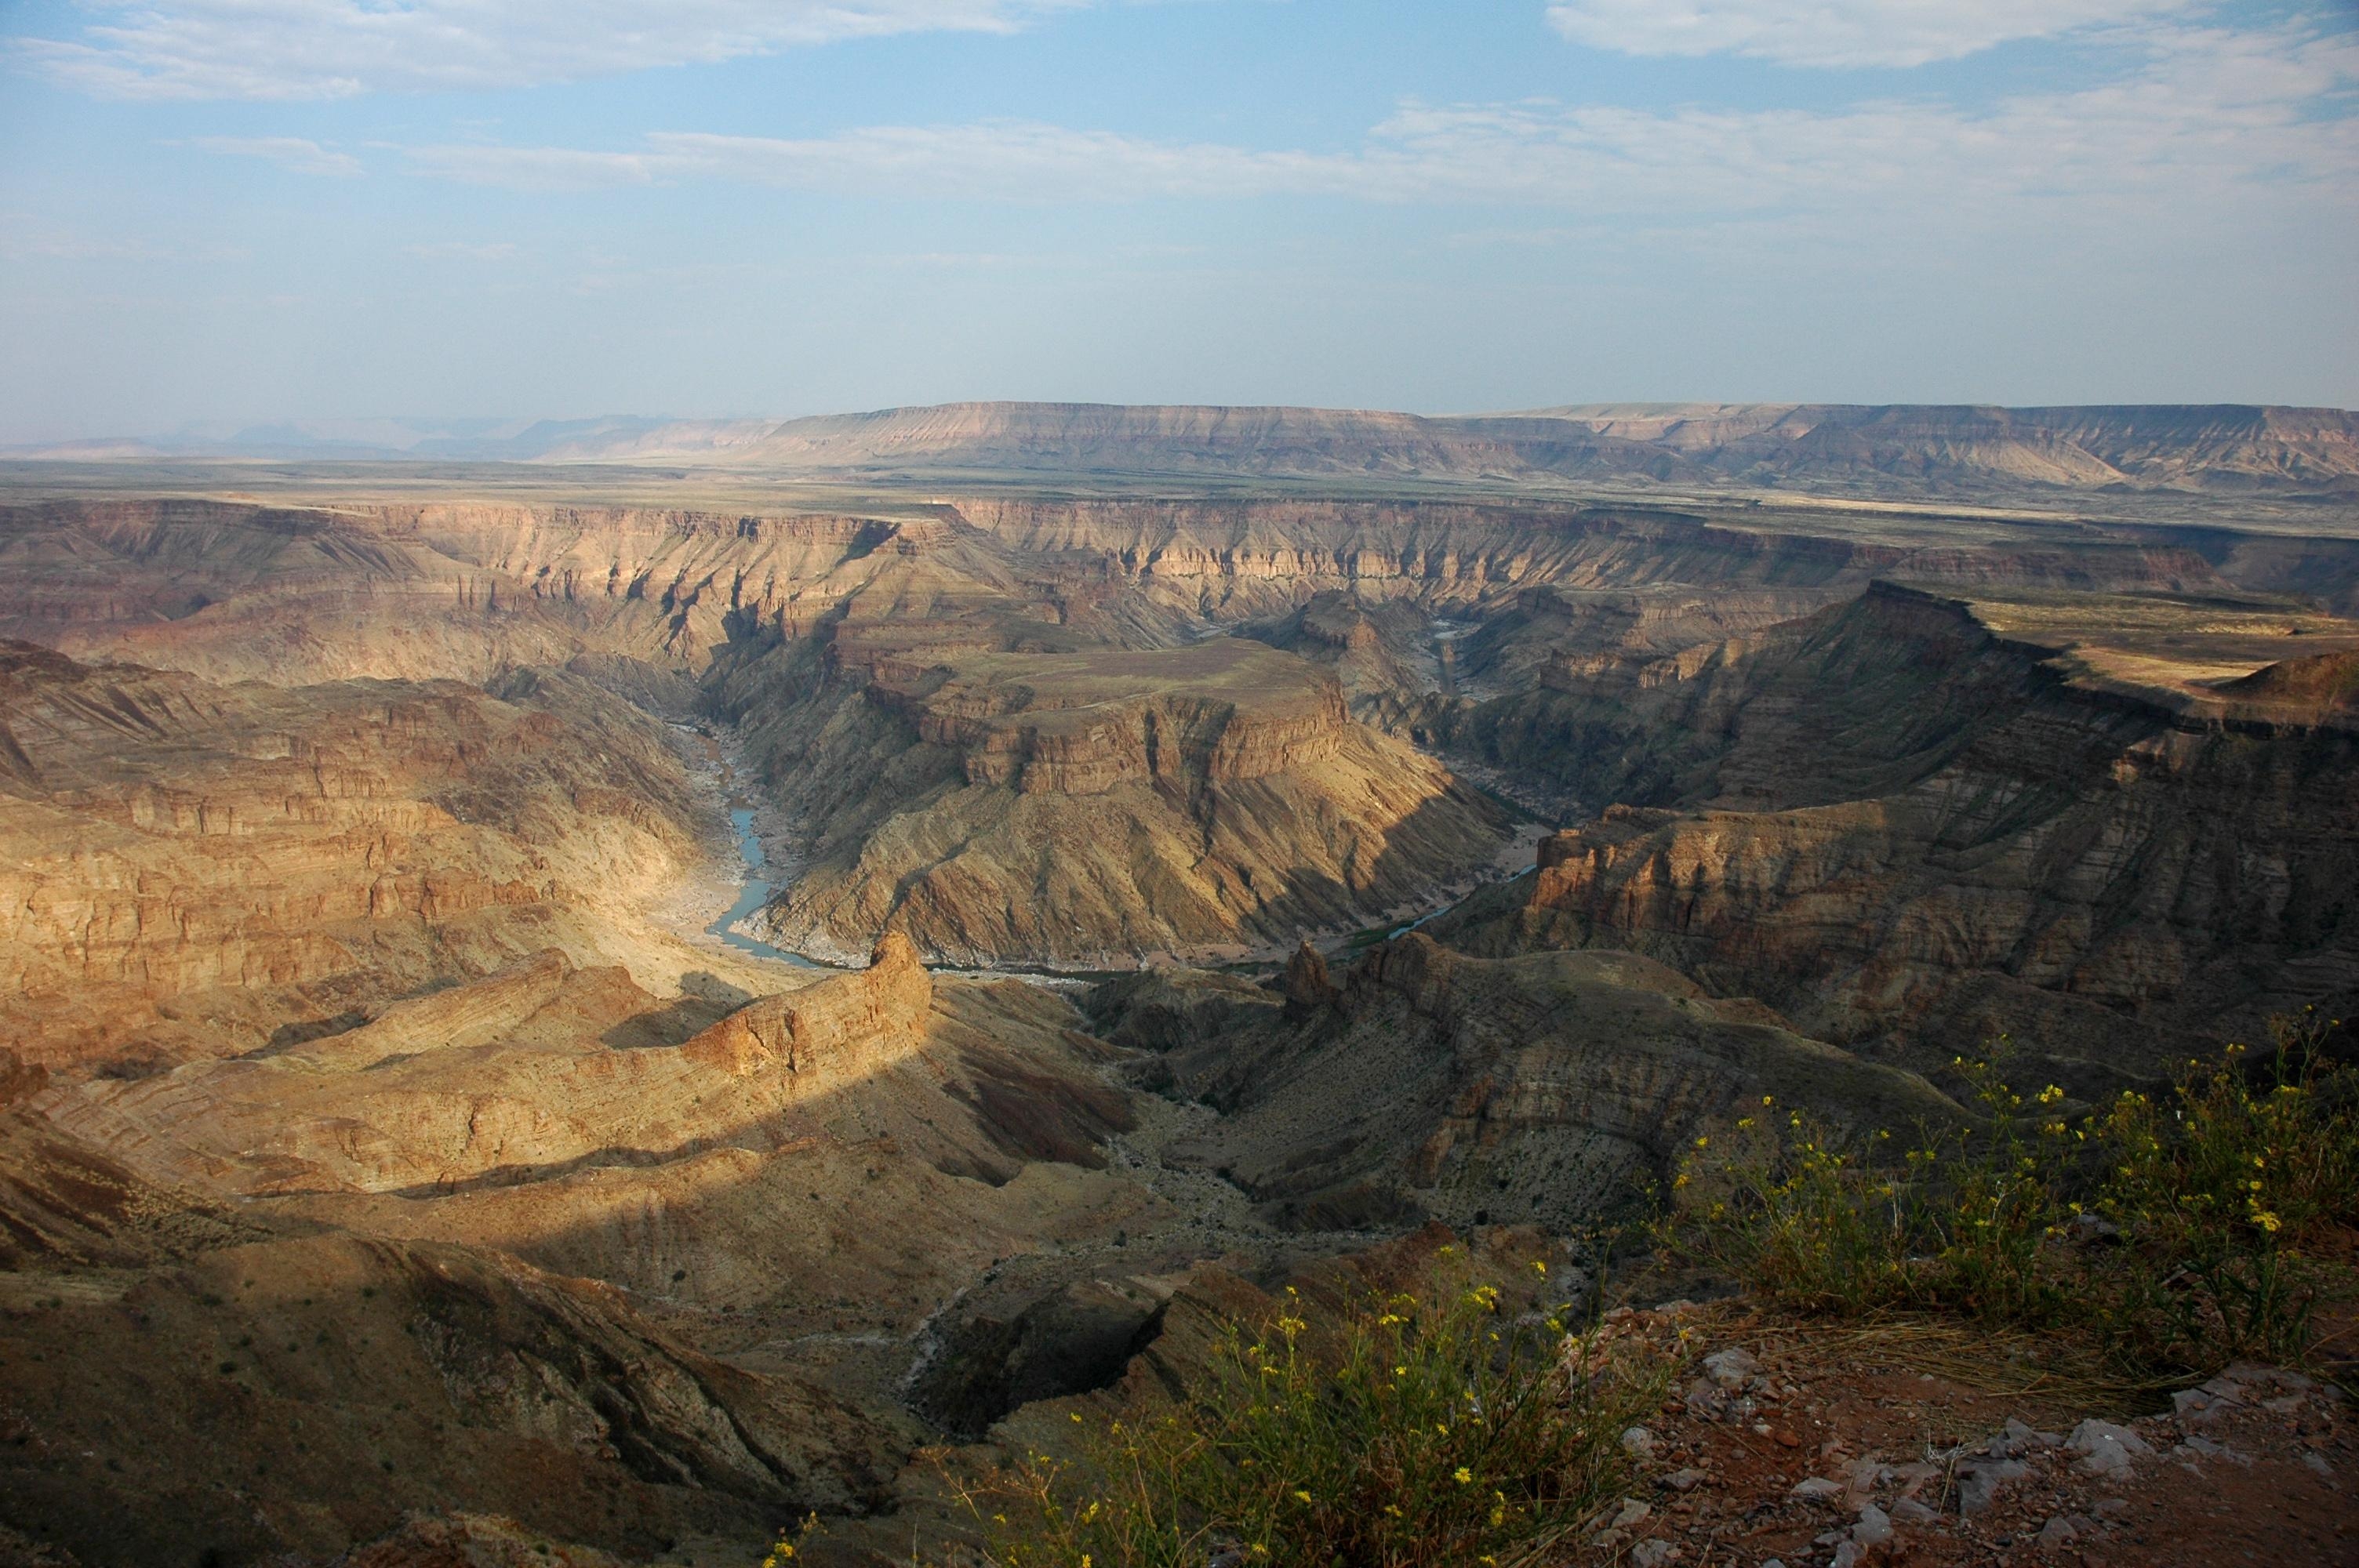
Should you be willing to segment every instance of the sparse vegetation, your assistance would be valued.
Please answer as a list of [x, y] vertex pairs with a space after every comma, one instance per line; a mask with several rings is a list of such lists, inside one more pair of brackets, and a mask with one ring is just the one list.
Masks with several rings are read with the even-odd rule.
[[1451, 1258], [1422, 1291], [1379, 1296], [1327, 1322], [1293, 1292], [1257, 1333], [1233, 1327], [1217, 1346], [1207, 1383], [1161, 1412], [1096, 1427], [1082, 1415], [1078, 1458], [1036, 1455], [963, 1491], [992, 1568], [1194, 1568], [1228, 1554], [1251, 1564], [1395, 1568], [1443, 1562], [1510, 1567], [1537, 1561], [1589, 1517], [1620, 1476], [1619, 1433], [1660, 1394], [1662, 1373], [1608, 1330], [1573, 1335], [1561, 1318], [1506, 1315], [1498, 1286], [1475, 1282], [1462, 1262]]
[[2190, 1061], [2163, 1093], [2129, 1092], [2072, 1118], [2057, 1086], [2022, 1093], [1993, 1065], [1961, 1062], [1982, 1114], [1967, 1125], [1840, 1140], [1821, 1122], [1767, 1099], [1729, 1130], [1700, 1139], [1678, 1174], [1659, 1237], [1670, 1260], [1715, 1266], [1788, 1308], [1846, 1315], [1892, 1309], [1934, 1311], [2025, 1328], [2086, 1331], [2125, 1368], [2146, 1372], [2210, 1369], [2241, 1355], [2299, 1363], [2313, 1349], [2312, 1309], [2343, 1274], [2329, 1259], [2359, 1217], [2359, 1072], [2329, 1060], [2322, 1046], [2336, 1024], [2307, 1020], [2277, 1027], [2273, 1050], [2259, 1063], [2236, 1044], [2211, 1062]]

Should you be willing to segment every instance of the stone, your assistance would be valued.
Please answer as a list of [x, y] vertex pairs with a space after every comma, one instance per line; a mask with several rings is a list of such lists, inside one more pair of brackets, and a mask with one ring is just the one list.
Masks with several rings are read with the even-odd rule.
[[1891, 1518], [1882, 1509], [1871, 1504], [1861, 1509], [1858, 1521], [1853, 1528], [1852, 1538], [1864, 1549], [1880, 1545], [1891, 1540], [1894, 1532]]
[[2183, 1430], [2193, 1431], [2207, 1429], [2215, 1424], [2222, 1417], [2240, 1405], [2241, 1401], [2233, 1396], [2205, 1388], [2180, 1390], [2173, 1393], [2173, 1416]]
[[2108, 1242], [2118, 1241], [2121, 1233], [2118, 1226], [2093, 1213], [2083, 1212], [2075, 1216], [2072, 1222], [2074, 1238], [2078, 1240]]
[[1665, 1478], [1666, 1484], [1676, 1490], [1683, 1492], [1690, 1491], [1703, 1484], [1709, 1478], [1706, 1470], [1690, 1466], [1677, 1470]]
[[1653, 1457], [1657, 1447], [1657, 1439], [1649, 1430], [1642, 1426], [1632, 1426], [1620, 1434], [1620, 1445], [1625, 1453], [1633, 1457], [1643, 1460]]
[[1809, 1477], [1796, 1483], [1789, 1490], [1789, 1496], [1809, 1500], [1832, 1500], [1842, 1497], [1845, 1489], [1840, 1483], [1821, 1477]]
[[1661, 1568], [1680, 1561], [1683, 1555], [1681, 1549], [1670, 1542], [1659, 1540], [1650, 1540], [1638, 1542], [1631, 1550], [1628, 1560], [1634, 1568]]
[[1906, 1464], [1886, 1467], [1883, 1473], [1883, 1480], [1901, 1486], [1907, 1495], [1914, 1496], [1928, 1483], [1940, 1479], [1944, 1474], [1942, 1467], [1922, 1461], [1914, 1461]]
[[1982, 1460], [1960, 1465], [1958, 1485], [1959, 1510], [1962, 1516], [1970, 1517], [1986, 1510], [2003, 1487], [2028, 1474], [2028, 1466], [2017, 1460]]
[[2131, 1471], [2134, 1458], [2152, 1454], [2152, 1447], [2129, 1428], [2093, 1418], [2080, 1422], [2066, 1444], [2067, 1450], [2079, 1456], [2079, 1467], [2084, 1474], [2110, 1477], [2126, 1476]]
[[2055, 1516], [2047, 1520], [2036, 1538], [2038, 1545], [2046, 1552], [2060, 1550], [2078, 1538], [2079, 1532], [2065, 1516]]
[[2015, 1457], [2037, 1449], [2052, 1449], [2061, 1445], [2065, 1440], [2060, 1434], [2038, 1431], [2017, 1418], [2009, 1417], [2001, 1433], [2008, 1451], [1997, 1456]]
[[1932, 1522], [1940, 1517], [1935, 1510], [1914, 1498], [1903, 1497], [1894, 1502], [1889, 1510], [1889, 1517], [1895, 1521], [1909, 1524], [1924, 1524]]
[[1283, 979], [1283, 990], [1290, 1008], [1305, 1014], [1332, 1005], [1342, 994], [1332, 979], [1326, 959], [1305, 939], [1287, 965]]
[[1650, 1505], [1640, 1499], [1625, 1498], [1609, 1528], [1625, 1531], [1649, 1517], [1652, 1511]]
[[1706, 1375], [1715, 1387], [1733, 1391], [1741, 1389], [1761, 1370], [1758, 1361], [1742, 1348], [1730, 1348], [1704, 1357], [1702, 1363]]

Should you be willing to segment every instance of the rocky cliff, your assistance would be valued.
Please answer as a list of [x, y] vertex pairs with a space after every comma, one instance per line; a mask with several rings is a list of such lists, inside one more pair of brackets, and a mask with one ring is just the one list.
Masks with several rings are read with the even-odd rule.
[[149, 1180], [44, 1122], [0, 1115], [0, 1290], [8, 1304], [0, 1340], [8, 1395], [0, 1454], [0, 1519], [92, 1564], [319, 1558], [390, 1529], [413, 1509], [479, 1509], [523, 1520], [538, 1534], [642, 1555], [686, 1534], [718, 1530], [754, 1535], [799, 1509], [864, 1509], [883, 1500], [909, 1437], [799, 1379], [753, 1373], [697, 1352], [604, 1285], [554, 1276], [480, 1247], [372, 1240], [238, 1214]]
[[818, 982], [804, 989], [755, 1002], [689, 1039], [679, 1048], [685, 1057], [739, 1077], [783, 1071], [803, 1088], [865, 1076], [889, 1065], [921, 1032], [934, 999], [931, 980], [907, 937], [892, 932], [879, 941], [866, 970]]
[[512, 685], [513, 702], [458, 684], [354, 682], [293, 688], [230, 685], [128, 665], [87, 666], [28, 643], [0, 643], [0, 1011], [27, 1059], [49, 1064], [142, 1063], [254, 1048], [291, 1018], [333, 1016], [441, 978], [480, 972], [554, 941], [585, 956], [602, 951], [597, 928], [701, 854], [682, 769], [651, 721], [588, 684], [545, 676]]
[[[1680, 763], [1640, 774], [1624, 762], [1596, 774], [1609, 795], [1651, 775], [1655, 798], [1706, 806], [1620, 807], [1543, 844], [1535, 878], [1439, 925], [1445, 939], [1493, 953], [1534, 945], [1629, 947], [1669, 961], [1717, 991], [1760, 995], [1827, 1039], [1894, 1041], [1944, 1059], [2010, 1032], [2019, 1047], [2069, 1064], [2088, 1087], [2147, 1072], [2225, 1032], [2258, 1038], [2268, 1013], [2359, 1000], [2354, 798], [2359, 739], [2342, 724], [2219, 718], [2066, 678], [2035, 650], [1994, 637], [1954, 602], [1893, 591], [1872, 596], [1799, 637], [1731, 655], [1671, 698]], [[2250, 692], [2333, 686], [2333, 664], [2263, 681]]]
[[[1146, 954], [1243, 949], [1291, 940], [1303, 930], [1356, 926], [1482, 874], [1507, 838], [1504, 812], [1455, 782], [1441, 765], [1352, 720], [1336, 681], [1312, 665], [1254, 643], [1223, 639], [1171, 650], [974, 654], [910, 645], [890, 661], [820, 665], [817, 682], [756, 722], [777, 792], [812, 806], [810, 863], [769, 913], [776, 940], [822, 953], [860, 946], [886, 930], [905, 932], [923, 951], [959, 962], [1128, 963]], [[790, 660], [739, 676], [748, 709], [813, 665]]]
[[[1430, 1216], [1457, 1226], [1537, 1223], [1560, 1227], [1632, 1202], [1640, 1184], [1662, 1176], [1681, 1148], [1768, 1094], [1847, 1126], [1906, 1125], [1956, 1115], [1955, 1107], [1918, 1077], [1800, 1036], [1761, 1002], [1718, 999], [1660, 964], [1625, 952], [1537, 953], [1502, 961], [1468, 957], [1414, 933], [1375, 948], [1335, 984], [1315, 960], [1299, 957], [1288, 972], [1285, 1009], [1232, 1006], [1221, 1027], [1158, 1063], [1182, 1092], [1209, 1098], [1228, 1115], [1184, 1152], [1225, 1173], [1288, 1223], [1307, 1227], [1408, 1223]], [[1148, 997], [1130, 995], [1108, 1002], [1116, 1027]]]
[[953, 751], [970, 784], [1006, 786], [1022, 794], [1093, 795], [1125, 784], [1157, 784], [1189, 793], [1321, 766], [1344, 748], [1351, 725], [1338, 685], [1304, 662], [1266, 655], [1249, 643], [1225, 639], [1190, 649], [1147, 652], [1095, 650], [1070, 654], [965, 657], [903, 682], [876, 678], [866, 687], [867, 698], [910, 719], [922, 741]]

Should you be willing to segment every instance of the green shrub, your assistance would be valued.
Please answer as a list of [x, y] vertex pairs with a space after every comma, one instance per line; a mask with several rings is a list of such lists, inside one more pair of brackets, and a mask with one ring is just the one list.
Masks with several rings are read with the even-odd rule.
[[2321, 1048], [2327, 1027], [2279, 1026], [2266, 1078], [2256, 1084], [2240, 1046], [2212, 1063], [2191, 1062], [2159, 1097], [2130, 1092], [2072, 1125], [2063, 1113], [2064, 1091], [2051, 1085], [2026, 1098], [1988, 1065], [1958, 1064], [1974, 1087], [1977, 1118], [1955, 1128], [1922, 1128], [1898, 1145], [1887, 1130], [1850, 1141], [1768, 1100], [1714, 1144], [1707, 1135], [1682, 1164], [1659, 1236], [1672, 1259], [1716, 1266], [1783, 1304], [1807, 1311], [1933, 1310], [2030, 1328], [2081, 1327], [2102, 1335], [2114, 1357], [2145, 1369], [2210, 1368], [2244, 1354], [2298, 1360], [2309, 1347], [2310, 1308], [2329, 1277], [2312, 1257], [2317, 1243], [2359, 1219], [2359, 1073], [2329, 1063]]
[[1504, 1315], [1497, 1286], [1473, 1282], [1462, 1261], [1419, 1292], [1383, 1297], [1322, 1324], [1295, 1293], [1258, 1333], [1234, 1328], [1218, 1344], [1208, 1378], [1183, 1404], [1086, 1432], [1071, 1462], [1038, 1455], [964, 1493], [995, 1568], [1197, 1568], [1223, 1550], [1279, 1568], [1398, 1568], [1440, 1562], [1512, 1566], [1532, 1561], [1588, 1517], [1622, 1474], [1618, 1434], [1659, 1396], [1664, 1377], [1605, 1332], [1582, 1338], [1556, 1320], [1520, 1324]]
[[2092, 1122], [2093, 1135], [2112, 1162], [2104, 1176], [2097, 1210], [2132, 1239], [2115, 1318], [2158, 1357], [2200, 1365], [2243, 1354], [2298, 1361], [2310, 1347], [2311, 1309], [2329, 1276], [2315, 1249], [2359, 1216], [2359, 1074], [2326, 1062], [2316, 1027], [2283, 1026], [2260, 1083], [2245, 1068], [2244, 1048], [2233, 1044], [2219, 1063], [2190, 1062], [2164, 1098], [2126, 1093]]

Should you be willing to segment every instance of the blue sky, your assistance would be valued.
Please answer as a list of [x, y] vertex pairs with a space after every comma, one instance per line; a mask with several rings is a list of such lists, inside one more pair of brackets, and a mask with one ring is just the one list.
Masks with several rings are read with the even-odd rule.
[[186, 424], [388, 416], [782, 415], [976, 397], [1313, 404], [1459, 411], [1609, 400], [2359, 401], [2359, 5], [2138, 0], [145, 0], [0, 4], [0, 441], [160, 431]]

